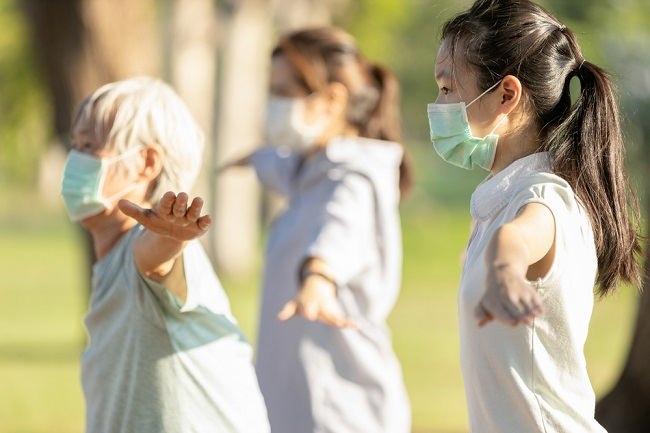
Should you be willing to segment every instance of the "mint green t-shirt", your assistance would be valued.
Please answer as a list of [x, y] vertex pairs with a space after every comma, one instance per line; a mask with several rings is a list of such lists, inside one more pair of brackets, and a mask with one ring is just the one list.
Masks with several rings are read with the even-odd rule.
[[133, 257], [133, 244], [144, 228], [137, 226], [122, 238], [109, 254], [94, 265], [90, 309], [85, 319], [89, 342], [82, 359], [82, 384], [86, 402], [86, 433], [151, 432], [244, 432], [269, 432], [266, 412], [252, 365], [252, 350], [232, 316], [227, 298], [200, 243], [196, 241], [189, 242], [182, 255], [188, 292], [187, 301], [183, 305], [163, 286], [142, 276], [137, 270]]

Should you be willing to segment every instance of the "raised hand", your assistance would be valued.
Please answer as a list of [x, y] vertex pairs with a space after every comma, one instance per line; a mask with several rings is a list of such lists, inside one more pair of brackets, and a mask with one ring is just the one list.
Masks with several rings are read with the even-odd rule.
[[318, 321], [331, 326], [339, 328], [356, 328], [356, 324], [350, 319], [343, 316], [340, 311], [341, 309], [336, 296], [336, 287], [329, 281], [316, 275], [311, 275], [306, 278], [302, 288], [294, 298], [285, 305], [277, 316], [279, 320], [284, 321], [296, 316], [301, 316], [310, 321]]
[[200, 216], [204, 201], [199, 197], [194, 198], [188, 207], [189, 199], [187, 193], [181, 192], [177, 195], [171, 191], [164, 194], [158, 203], [151, 209], [145, 209], [128, 200], [120, 200], [118, 204], [120, 210], [129, 217], [133, 218], [149, 230], [160, 235], [180, 241], [186, 241], [194, 239], [206, 233], [211, 223], [211, 219], [209, 215]]

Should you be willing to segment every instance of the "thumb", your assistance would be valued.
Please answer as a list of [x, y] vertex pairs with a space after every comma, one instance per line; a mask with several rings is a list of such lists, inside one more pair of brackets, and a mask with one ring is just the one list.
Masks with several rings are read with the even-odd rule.
[[123, 199], [118, 202], [118, 208], [126, 215], [134, 219], [140, 223], [144, 222], [147, 218], [147, 213], [145, 209], [134, 203], [128, 200]]
[[297, 304], [296, 302], [292, 300], [287, 303], [277, 315], [277, 319], [281, 321], [285, 321], [291, 318], [295, 315], [297, 308]]

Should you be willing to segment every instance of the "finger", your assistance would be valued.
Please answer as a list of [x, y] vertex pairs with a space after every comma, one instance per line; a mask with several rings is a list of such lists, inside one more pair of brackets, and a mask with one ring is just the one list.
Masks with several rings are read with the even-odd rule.
[[541, 316], [544, 311], [541, 300], [537, 294], [533, 291], [533, 295], [529, 297], [522, 300], [522, 302], [525, 308], [525, 314], [522, 320], [529, 325], [531, 325], [536, 317]]
[[281, 321], [285, 321], [295, 316], [297, 311], [297, 304], [296, 302], [292, 300], [287, 303], [277, 315], [277, 319]]
[[173, 215], [177, 218], [184, 218], [187, 211], [188, 196], [185, 192], [181, 192], [176, 196], [176, 200], [173, 202], [172, 211]]
[[475, 316], [478, 321], [479, 328], [484, 326], [488, 323], [493, 320], [493, 316], [483, 307], [482, 303], [479, 303], [475, 309]]
[[198, 228], [202, 231], [206, 231], [212, 223], [211, 218], [209, 215], [204, 215], [198, 219], [196, 223], [197, 223]]
[[532, 296], [526, 301], [526, 306], [531, 313], [537, 316], [541, 316], [544, 312], [544, 306], [541, 298], [537, 292], [532, 292]]
[[319, 315], [318, 320], [328, 325], [338, 328], [352, 328], [357, 329], [356, 323], [352, 320], [348, 318], [325, 311], [321, 311]]
[[142, 224], [149, 218], [150, 210], [143, 208], [132, 202], [128, 200], [123, 199], [118, 201], [118, 208], [126, 215], [134, 219]]
[[516, 326], [521, 320], [523, 316], [523, 311], [520, 311], [519, 308], [510, 301], [506, 299], [501, 299], [497, 313], [495, 314], [496, 318], [502, 322], [512, 326]]
[[172, 207], [176, 199], [176, 195], [172, 191], [168, 191], [163, 195], [158, 203], [157, 208], [157, 213], [162, 216], [167, 216], [172, 214]]
[[186, 217], [190, 222], [195, 222], [199, 219], [201, 212], [203, 204], [203, 200], [199, 197], [195, 197], [192, 202], [190, 206], [187, 210]]
[[518, 321], [512, 317], [503, 305], [501, 300], [499, 299], [493, 301], [490, 297], [482, 299], [482, 305], [488, 315], [492, 316], [493, 320], [515, 326]]
[[523, 305], [519, 299], [513, 301], [509, 299], [503, 299], [501, 303], [503, 308], [514, 322], [517, 323], [523, 319], [523, 317], [527, 315], [526, 309]]

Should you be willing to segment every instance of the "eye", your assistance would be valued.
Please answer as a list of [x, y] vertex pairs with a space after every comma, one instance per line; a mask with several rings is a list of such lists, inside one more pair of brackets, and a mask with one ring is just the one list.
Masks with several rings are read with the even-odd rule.
[[450, 90], [446, 87], [441, 87], [440, 90], [441, 93], [445, 95], [448, 95], [449, 91]]

